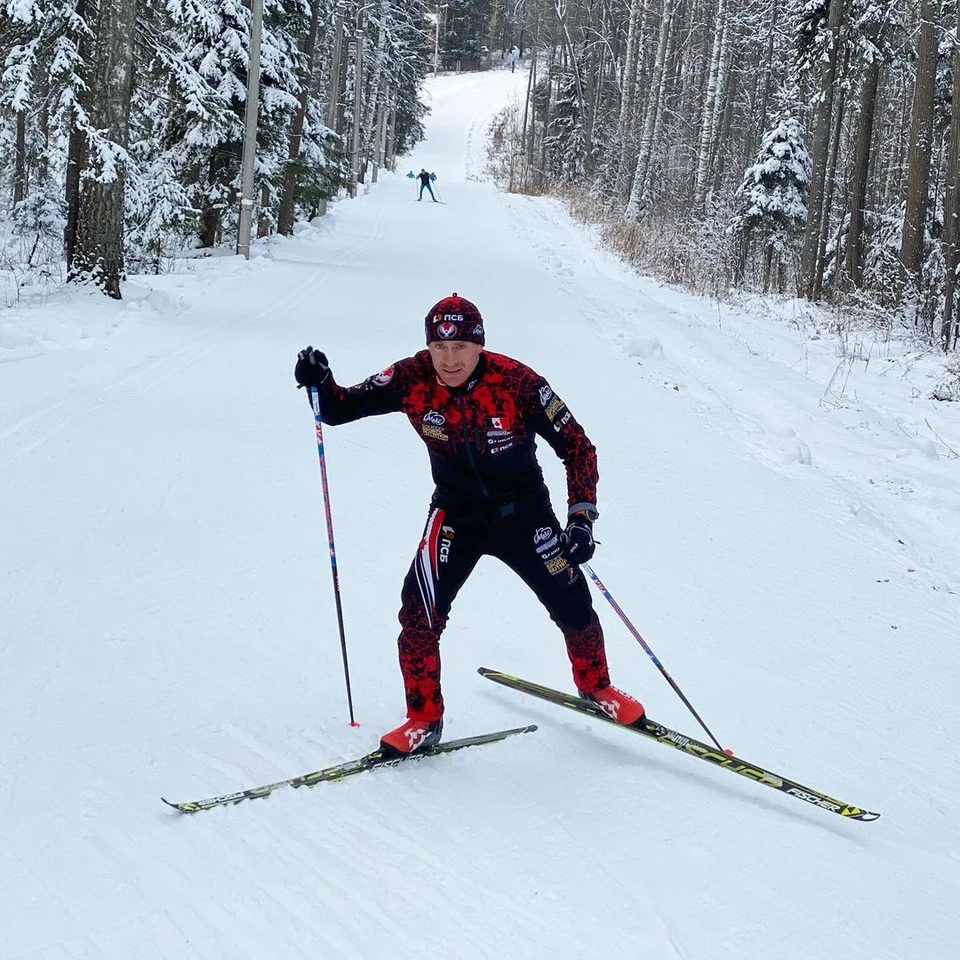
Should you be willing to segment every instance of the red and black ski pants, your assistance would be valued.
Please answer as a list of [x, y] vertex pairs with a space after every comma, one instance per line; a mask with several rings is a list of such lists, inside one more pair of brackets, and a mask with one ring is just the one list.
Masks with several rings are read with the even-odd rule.
[[519, 575], [535, 594], [563, 634], [577, 689], [591, 692], [610, 684], [603, 635], [584, 576], [565, 559], [560, 541], [561, 526], [549, 506], [515, 510], [513, 504], [505, 504], [495, 511], [478, 512], [433, 507], [429, 513], [421, 544], [405, 579], [401, 595], [399, 656], [409, 717], [432, 721], [443, 716], [439, 643], [453, 600], [482, 555], [497, 557]]

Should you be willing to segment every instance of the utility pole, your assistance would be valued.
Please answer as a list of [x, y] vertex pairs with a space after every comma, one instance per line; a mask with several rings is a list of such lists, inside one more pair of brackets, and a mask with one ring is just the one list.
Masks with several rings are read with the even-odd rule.
[[442, 4], [438, 3], [435, 22], [435, 39], [434, 62], [434, 74], [437, 75], [439, 71], [439, 46], [440, 26], [441, 10], [445, 12], [448, 6], [446, 3]]
[[254, 174], [255, 169], [258, 116], [261, 40], [263, 14], [263, 0], [252, 0], [251, 17], [251, 32], [247, 84], [244, 145], [243, 149], [241, 205], [237, 247], [237, 253], [249, 259], [250, 255]]

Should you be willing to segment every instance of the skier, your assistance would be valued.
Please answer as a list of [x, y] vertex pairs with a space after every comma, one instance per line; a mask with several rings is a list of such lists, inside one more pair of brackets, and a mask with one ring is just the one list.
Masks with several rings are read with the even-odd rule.
[[422, 201], [422, 195], [425, 187], [430, 194], [431, 199], [435, 202], [438, 202], [433, 192], [431, 181], [435, 178], [435, 174], [429, 173], [422, 167], [418, 176], [420, 183], [418, 198], [419, 201]]
[[[325, 355], [310, 345], [299, 353], [295, 369], [297, 384], [318, 389], [322, 422], [335, 426], [368, 416], [402, 411], [427, 445], [435, 485], [423, 537], [403, 583], [400, 610], [399, 660], [405, 688], [407, 720], [381, 738], [381, 748], [395, 754], [411, 753], [437, 743], [441, 738], [444, 703], [441, 693], [439, 643], [454, 598], [482, 555], [493, 555], [508, 565], [530, 586], [564, 636], [577, 690], [619, 723], [636, 724], [645, 715], [642, 703], [610, 686], [602, 629], [579, 565], [593, 557], [597, 472], [596, 450], [577, 421], [544, 378], [517, 360], [484, 350], [485, 334], [482, 316], [474, 304], [455, 293], [437, 303], [425, 317], [427, 349], [399, 361], [351, 388], [337, 385]], [[548, 442], [566, 467], [568, 498], [567, 523], [561, 526], [552, 508], [535, 451], [536, 434]]]

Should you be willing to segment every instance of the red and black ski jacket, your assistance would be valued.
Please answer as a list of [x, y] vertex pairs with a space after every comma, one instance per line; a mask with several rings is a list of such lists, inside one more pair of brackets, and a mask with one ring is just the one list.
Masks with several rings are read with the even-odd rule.
[[435, 487], [433, 504], [444, 508], [501, 507], [512, 504], [534, 507], [550, 503], [536, 454], [536, 434], [546, 439], [566, 467], [569, 506], [595, 506], [598, 474], [595, 448], [565, 405], [544, 378], [520, 362], [503, 355], [484, 351], [468, 383], [453, 389], [439, 382], [428, 350], [424, 350], [347, 389], [336, 384], [331, 376], [320, 391], [321, 421], [335, 425], [374, 415], [403, 411], [428, 448]]

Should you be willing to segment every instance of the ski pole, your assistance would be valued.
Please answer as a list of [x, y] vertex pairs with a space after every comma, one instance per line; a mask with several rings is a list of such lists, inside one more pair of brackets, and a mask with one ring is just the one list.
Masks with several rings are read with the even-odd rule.
[[351, 726], [358, 728], [359, 724], [355, 721], [341, 601], [333, 528], [328, 485], [318, 390], [314, 386], [309, 389], [312, 408], [314, 413], [319, 460], [331, 565], [334, 592], [349, 713]]
[[580, 568], [585, 570], [598, 588], [659, 670], [719, 750], [732, 757], [732, 751], [723, 748], [706, 725], [695, 709], [666, 670], [653, 651], [633, 625], [619, 605], [605, 586], [587, 563], [581, 563]]

